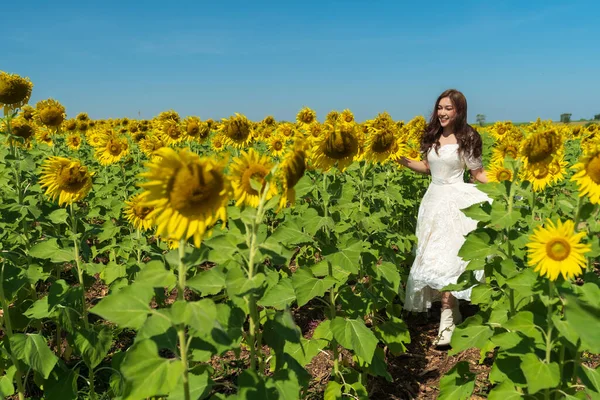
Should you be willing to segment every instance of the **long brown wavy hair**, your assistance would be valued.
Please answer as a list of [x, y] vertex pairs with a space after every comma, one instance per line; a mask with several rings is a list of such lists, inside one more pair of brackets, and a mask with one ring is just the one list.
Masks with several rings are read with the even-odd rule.
[[467, 101], [463, 93], [455, 89], [448, 89], [439, 95], [437, 99], [424, 134], [421, 140], [421, 151], [426, 155], [430, 148], [434, 147], [436, 154], [439, 149], [440, 145], [439, 139], [443, 131], [438, 116], [438, 107], [442, 98], [449, 97], [456, 111], [456, 115], [453, 121], [453, 128], [459, 147], [459, 153], [463, 155], [470, 155], [476, 158], [480, 157], [482, 152], [482, 142], [481, 137], [477, 131], [467, 123]]

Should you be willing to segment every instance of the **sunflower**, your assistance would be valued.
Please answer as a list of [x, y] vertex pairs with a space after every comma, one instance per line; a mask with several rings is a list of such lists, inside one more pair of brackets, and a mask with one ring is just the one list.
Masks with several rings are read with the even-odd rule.
[[553, 129], [536, 132], [531, 135], [522, 143], [521, 152], [524, 157], [526, 164], [531, 163], [549, 162], [555, 156], [561, 153], [563, 142], [562, 137]]
[[286, 144], [284, 139], [283, 139], [278, 135], [274, 135], [269, 139], [268, 144], [269, 151], [272, 157], [278, 157], [282, 155], [285, 151], [285, 146]]
[[87, 121], [79, 121], [77, 127], [78, 130], [83, 133], [87, 132], [88, 128], [90, 127], [90, 123]]
[[36, 104], [37, 116], [40, 123], [50, 128], [58, 129], [64, 121], [65, 117], [65, 108], [57, 101], [53, 99], [48, 99], [40, 101]]
[[66, 143], [68, 147], [72, 150], [78, 150], [80, 147], [82, 142], [81, 137], [78, 133], [73, 133], [75, 134], [71, 134], [66, 137]]
[[321, 136], [323, 132], [323, 126], [317, 121], [315, 121], [308, 126], [306, 130], [308, 139], [311, 141], [316, 140], [321, 137]]
[[150, 136], [140, 140], [139, 147], [146, 156], [150, 158], [153, 157], [157, 150], [164, 147], [165, 145], [164, 141], [159, 136], [153, 135], [155, 136]]
[[32, 122], [34, 119], [36, 111], [33, 107], [27, 104], [22, 107], [20, 111], [20, 115], [26, 120]]
[[152, 220], [148, 216], [153, 210], [153, 208], [142, 204], [145, 197], [144, 193], [148, 192], [144, 192], [132, 196], [129, 200], [125, 201], [126, 204], [123, 211], [128, 221], [137, 229], [143, 231], [149, 230], [152, 226]]
[[492, 149], [492, 158], [491, 162], [494, 164], [503, 164], [506, 157], [509, 157], [516, 160], [519, 154], [518, 145], [511, 141], [507, 141], [500, 143]]
[[540, 227], [536, 228], [528, 244], [528, 263], [537, 272], [542, 276], [547, 276], [550, 280], [555, 281], [560, 273], [565, 279], [569, 279], [581, 274], [585, 268], [586, 264], [586, 260], [584, 254], [591, 250], [590, 246], [579, 242], [587, 234], [584, 232], [574, 233], [574, 222], [570, 220], [566, 221], [564, 224], [559, 220], [556, 225], [549, 219], [547, 221], [548, 228]]
[[344, 109], [340, 114], [338, 118], [338, 121], [344, 123], [354, 123], [355, 121], [355, 119], [353, 113], [348, 109]]
[[67, 132], [67, 133], [71, 133], [77, 130], [77, 120], [73, 119], [70, 119], [63, 122], [63, 130]]
[[142, 205], [155, 208], [146, 217], [152, 219], [157, 227], [157, 234], [173, 240], [188, 239], [193, 236], [195, 246], [199, 247], [203, 236], [218, 219], [225, 221], [226, 217], [226, 209], [230, 194], [229, 183], [223, 172], [223, 166], [208, 158], [201, 158], [187, 149], [177, 151], [166, 147], [158, 150], [158, 158], [146, 164], [148, 170], [140, 175], [149, 181], [139, 185], [145, 189]]
[[553, 182], [553, 176], [549, 168], [550, 164], [543, 162], [539, 162], [541, 163], [529, 164], [523, 171], [524, 175], [524, 179], [532, 183], [533, 190], [537, 192], [542, 190]]
[[43, 143], [51, 147], [54, 145], [52, 138], [52, 137], [49, 131], [45, 129], [38, 129], [36, 133], [35, 132], [35, 137], [38, 142]]
[[28, 143], [35, 134], [36, 132], [36, 128], [34, 124], [33, 124], [21, 115], [19, 115], [11, 120], [10, 124], [11, 128], [11, 134], [18, 137], [22, 139], [23, 142]]
[[492, 165], [487, 173], [487, 176], [490, 182], [494, 182], [511, 181], [513, 180], [513, 171], [509, 169], [504, 167], [503, 163], [494, 163]]
[[[243, 151], [240, 157], [233, 159], [230, 172], [232, 185], [237, 207], [243, 204], [254, 207], [258, 207], [260, 201], [260, 197], [263, 193], [268, 182], [269, 184], [268, 190], [265, 195], [267, 200], [271, 198], [277, 194], [277, 187], [273, 182], [269, 182], [265, 179], [272, 169], [272, 165], [267, 156], [261, 155], [252, 148], [247, 152]], [[260, 192], [253, 187], [252, 180], [255, 180], [261, 187]]]
[[31, 96], [33, 85], [28, 77], [24, 78], [16, 74], [10, 74], [0, 70], [0, 108], [5, 107], [5, 114], [8, 115], [9, 111], [22, 107], [28, 102]]
[[270, 115], [266, 117], [265, 117], [262, 122], [263, 125], [273, 128], [275, 127], [277, 123], [274, 117]]
[[366, 124], [368, 134], [365, 140], [365, 145], [364, 158], [369, 161], [382, 163], [390, 159], [396, 159], [404, 146], [398, 145], [398, 127], [389, 114], [385, 112], [379, 114], [375, 119]]
[[188, 139], [197, 139], [200, 134], [200, 127], [202, 123], [198, 117], [190, 116], [184, 119], [183, 123], [185, 127], [185, 134]]
[[283, 123], [282, 123], [278, 126], [277, 131], [278, 135], [282, 136], [289, 139], [293, 138], [295, 135], [295, 131], [294, 127], [291, 123], [285, 122]]
[[306, 154], [301, 144], [297, 143], [292, 151], [287, 153], [277, 172], [278, 179], [282, 185], [282, 194], [279, 205], [279, 208], [287, 207], [288, 203], [293, 205], [295, 202], [295, 191], [294, 187], [302, 177], [306, 170]]
[[356, 124], [339, 124], [335, 126], [325, 123], [323, 136], [316, 141], [313, 146], [311, 155], [314, 166], [323, 171], [329, 170], [333, 165], [337, 164], [338, 169], [342, 171], [352, 163], [359, 150], [359, 144], [356, 129]]
[[552, 176], [552, 183], [557, 183], [565, 178], [567, 162], [562, 159], [557, 158], [552, 161], [548, 166], [549, 171]]
[[316, 112], [308, 107], [303, 107], [298, 113], [296, 117], [297, 122], [302, 126], [305, 126], [310, 124], [316, 121]]
[[172, 119], [168, 119], [162, 122], [162, 131], [164, 139], [168, 145], [176, 144], [182, 142], [184, 139], [184, 133], [179, 125], [179, 123]]
[[214, 135], [211, 141], [211, 147], [213, 151], [218, 152], [222, 152], [225, 148], [225, 139], [222, 134], [216, 134], [218, 135]]
[[169, 110], [167, 111], [162, 112], [157, 116], [157, 120], [163, 122], [170, 120], [174, 121], [177, 123], [181, 122], [180, 121], [180, 117], [178, 113], [173, 110]]
[[326, 115], [326, 119], [325, 121], [326, 123], [335, 124], [337, 121], [340, 115], [340, 112], [336, 110], [332, 110]]
[[88, 194], [92, 187], [92, 175], [84, 165], [78, 160], [55, 156], [45, 160], [42, 166], [42, 175], [40, 179], [41, 188], [46, 188], [45, 194], [54, 202], [58, 197], [58, 202], [59, 206], [70, 204], [74, 202], [82, 200]]
[[120, 138], [112, 137], [104, 143], [101, 147], [96, 148], [96, 157], [100, 163], [102, 165], [106, 166], [117, 162], [129, 153], [129, 146], [128, 142], [126, 138]]
[[577, 182], [579, 189], [579, 197], [587, 195], [593, 204], [600, 204], [600, 147], [596, 147], [594, 151], [586, 154], [572, 168], [576, 170], [576, 173], [572, 176], [571, 180]]
[[223, 119], [222, 124], [219, 130], [223, 136], [227, 144], [237, 148], [244, 148], [248, 146], [252, 138], [252, 124], [245, 116], [235, 112], [235, 116], [232, 116], [228, 119]]

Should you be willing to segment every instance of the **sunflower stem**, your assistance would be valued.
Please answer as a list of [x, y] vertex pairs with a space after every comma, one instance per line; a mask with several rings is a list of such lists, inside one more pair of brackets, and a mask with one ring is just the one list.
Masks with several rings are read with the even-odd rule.
[[85, 286], [83, 276], [83, 271], [80, 264], [80, 259], [79, 246], [77, 234], [77, 221], [73, 202], [68, 206], [70, 207], [71, 225], [72, 232], [74, 245], [74, 254], [77, 271], [78, 280], [81, 288], [82, 298], [82, 302], [83, 318], [86, 329], [88, 328], [88, 320], [86, 304], [85, 291]]
[[[5, 282], [4, 277], [4, 270], [5, 264], [3, 261], [0, 273], [0, 300], [2, 307], [3, 315], [3, 319], [5, 327], [4, 331], [8, 338], [8, 344], [10, 350], [10, 340], [13, 335], [12, 326], [10, 316], [9, 304], [5, 295], [3, 283]], [[15, 377], [17, 384], [18, 396], [19, 400], [25, 400], [25, 393], [24, 386], [22, 378], [22, 372], [20, 369], [19, 363], [11, 349], [10, 356], [13, 364], [16, 368]]]
[[[330, 343], [333, 354], [334, 370], [334, 374], [336, 381], [339, 374], [339, 362], [338, 345], [336, 340], [333, 337]], [[335, 300], [336, 296], [335, 291], [335, 284], [331, 289], [329, 293], [329, 303], [330, 321], [334, 320], [336, 316], [336, 309]], [[328, 275], [333, 278], [332, 264], [328, 262]]]
[[[262, 336], [259, 330], [260, 321], [256, 301], [254, 294], [250, 293], [247, 299], [249, 310], [249, 324], [248, 345], [250, 348], [250, 366], [251, 370], [256, 370], [257, 358], [260, 363], [261, 371], [265, 370], [260, 352], [260, 348], [262, 340]], [[264, 214], [264, 205], [266, 200], [266, 196], [269, 190], [270, 182], [267, 181], [264, 188], [262, 189], [261, 196], [254, 220], [251, 222], [249, 231], [247, 231], [249, 246], [248, 269], [248, 278], [251, 282], [255, 275], [254, 266], [254, 259], [258, 249], [257, 236], [257, 231], [259, 226], [262, 222]]]
[[554, 291], [554, 284], [552, 280], [549, 280], [548, 293], [547, 318], [547, 323], [546, 346], [546, 354], [545, 361], [548, 365], [550, 362], [551, 353], [552, 347], [552, 341], [551, 339], [553, 327], [552, 318], [552, 298]]
[[[508, 213], [509, 217], [512, 213], [514, 200], [515, 183], [511, 181], [508, 197]], [[509, 289], [509, 306], [510, 308], [509, 313], [509, 317], [514, 316], [516, 312], [515, 307], [514, 294], [514, 290], [511, 286]], [[507, 251], [509, 260], [512, 261], [513, 259], [513, 247], [509, 236], [510, 234], [510, 227], [506, 227], [506, 231]], [[515, 176], [516, 176], [518, 169], [515, 172]]]
[[[186, 338], [185, 324], [179, 324], [177, 327], [178, 337], [180, 348], [181, 361], [183, 365], [183, 375], [184, 397], [185, 400], [190, 400], [191, 398], [189, 383], [189, 368], [187, 356], [188, 348], [188, 344]], [[178, 301], [185, 301], [184, 291], [186, 286], [186, 266], [184, 261], [186, 240], [182, 238], [179, 243], [178, 253], [179, 257], [178, 278], [178, 291], [177, 295]]]
[[582, 204], [582, 196], [578, 196], [576, 208], [576, 213], [574, 221], [574, 227], [575, 231], [578, 231], [578, 227], [581, 216]]

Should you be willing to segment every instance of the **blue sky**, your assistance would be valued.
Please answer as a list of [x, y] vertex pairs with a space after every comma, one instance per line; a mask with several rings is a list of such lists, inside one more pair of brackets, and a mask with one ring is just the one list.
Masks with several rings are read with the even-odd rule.
[[196, 115], [202, 118], [221, 118], [240, 112], [257, 121], [270, 114], [279, 120], [292, 120], [303, 105], [315, 109], [321, 121], [329, 110], [351, 108], [358, 120], [373, 118], [378, 112], [387, 111], [396, 119], [408, 120], [417, 115], [429, 115], [436, 98], [444, 89], [454, 87], [464, 92], [469, 102], [469, 120], [473, 122], [477, 113], [485, 114], [488, 120], [532, 121], [538, 117], [557, 120], [562, 112], [573, 113], [572, 119], [589, 118], [600, 112], [600, 50], [598, 46], [600, 1], [447, 1], [443, 2], [365, 1], [212, 1], [80, 2], [33, 0], [4, 7], [0, 35], [3, 40], [0, 70], [29, 77], [35, 83], [31, 103], [51, 97], [66, 105], [68, 117], [84, 111], [94, 118], [136, 117], [150, 118], [167, 109], [176, 109], [182, 116]]

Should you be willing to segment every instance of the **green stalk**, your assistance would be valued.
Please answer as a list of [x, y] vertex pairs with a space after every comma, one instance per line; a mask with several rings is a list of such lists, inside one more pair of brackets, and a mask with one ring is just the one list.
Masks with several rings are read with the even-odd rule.
[[[261, 371], [264, 371], [264, 367], [260, 350], [262, 340], [262, 336], [259, 329], [260, 322], [256, 299], [252, 293], [247, 299], [249, 310], [249, 331], [248, 338], [250, 350], [250, 370], [256, 370], [257, 360], [260, 362]], [[257, 230], [262, 221], [264, 214], [264, 206], [270, 183], [266, 182], [260, 199], [255, 218], [250, 225], [250, 229], [247, 233], [247, 241], [249, 246], [248, 269], [248, 279], [253, 280], [255, 273], [254, 266], [254, 260], [258, 248], [257, 239]]]
[[[547, 317], [547, 321], [546, 344], [546, 350], [545, 363], [549, 365], [551, 360], [552, 340], [552, 332], [553, 328], [552, 319], [552, 296], [554, 289], [554, 285], [552, 280], [549, 280], [548, 294]], [[550, 400], [550, 390], [546, 388], [545, 393], [545, 398]]]
[[[13, 335], [12, 326], [10, 318], [9, 309], [9, 305], [5, 295], [3, 285], [4, 281], [4, 268], [5, 264], [3, 262], [0, 272], [0, 300], [2, 305], [3, 315], [3, 319], [5, 323], [5, 332], [8, 338], [9, 347], [10, 345], [10, 339]], [[10, 350], [10, 356], [13, 364], [16, 368], [15, 378], [17, 382], [17, 386], [18, 396], [19, 400], [24, 400], [25, 398], [24, 394], [25, 392], [22, 378], [23, 374], [20, 369], [18, 361], [14, 355]]]
[[81, 288], [82, 298], [83, 319], [86, 328], [88, 328], [88, 319], [86, 305], [85, 292], [85, 288], [83, 276], [83, 270], [80, 264], [80, 259], [79, 246], [77, 234], [77, 221], [74, 208], [74, 204], [72, 203], [68, 206], [70, 207], [71, 225], [73, 237], [74, 247], [74, 255], [76, 264], [77, 274], [79, 282]]
[[[180, 351], [181, 361], [183, 365], [183, 374], [184, 396], [184, 400], [190, 400], [191, 398], [189, 382], [189, 368], [187, 356], [188, 346], [186, 338], [185, 324], [179, 324], [177, 328], [180, 347]], [[184, 261], [186, 240], [182, 238], [180, 240], [178, 252], [179, 257], [178, 280], [178, 301], [185, 301], [184, 292], [186, 285], [186, 267]]]
[[574, 227], [575, 231], [577, 231], [581, 215], [582, 203], [581, 199], [583, 198], [580, 196], [578, 196], [576, 208], [577, 209], [574, 222]]
[[[515, 183], [511, 182], [508, 199], [508, 214], [511, 215], [513, 209], [514, 197]], [[514, 296], [514, 290], [511, 286], [509, 289], [509, 306], [510, 308], [509, 313], [509, 317], [516, 315]], [[506, 234], [508, 257], [512, 261], [513, 256], [513, 247], [509, 238], [510, 228], [506, 228]], [[516, 177], [516, 170], [515, 175]]]
[[141, 263], [141, 250], [140, 246], [141, 238], [141, 233], [139, 229], [136, 229], [136, 238], [138, 243], [137, 244], [137, 250], [136, 248], [137, 256], [137, 265], [139, 266]]
[[[338, 345], [336, 340], [333, 337], [330, 343], [332, 350], [333, 354], [334, 368], [334, 376], [337, 381], [339, 371], [339, 362]], [[333, 286], [329, 292], [330, 320], [331, 322], [336, 316], [336, 311], [335, 298], [336, 296], [334, 287]], [[331, 263], [328, 263], [328, 275], [333, 277], [332, 267]]]

